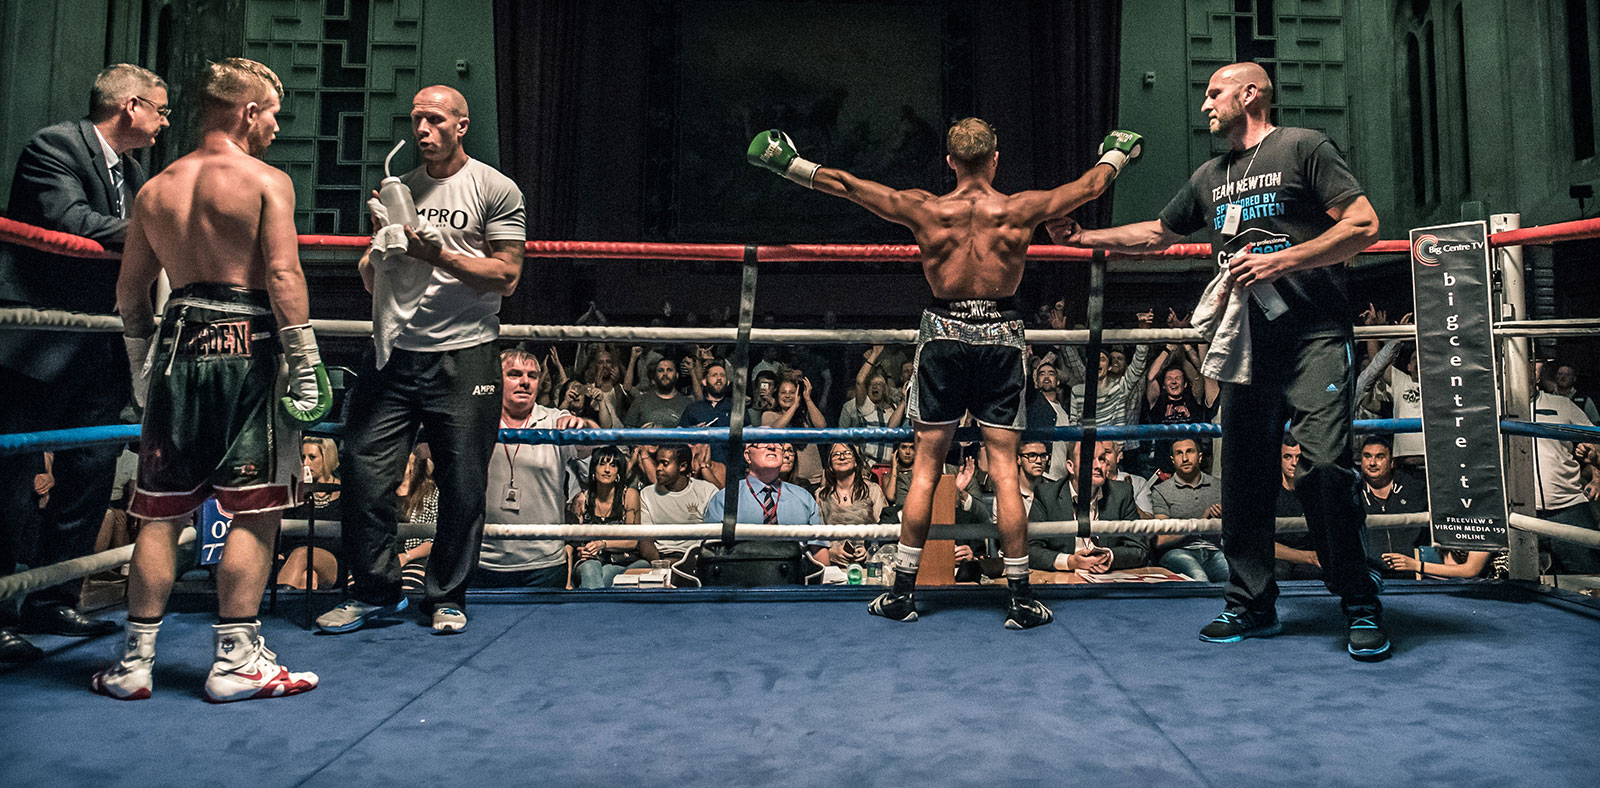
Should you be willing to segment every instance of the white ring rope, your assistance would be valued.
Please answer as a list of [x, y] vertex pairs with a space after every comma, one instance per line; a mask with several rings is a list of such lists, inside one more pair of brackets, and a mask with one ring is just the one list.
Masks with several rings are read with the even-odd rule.
[[[540, 540], [578, 540], [588, 538], [625, 539], [719, 539], [723, 533], [720, 523], [634, 525], [486, 524], [484, 538]], [[129, 545], [0, 578], [0, 600], [5, 600], [125, 565], [131, 559], [134, 547]], [[793, 525], [739, 524], [736, 533], [741, 540], [764, 539], [800, 540], [815, 539], [891, 540], [899, 537], [899, 525]], [[1091, 521], [1092, 534], [1199, 534], [1220, 532], [1221, 520], [1201, 518], [1124, 521]], [[1508, 521], [1513, 528], [1600, 549], [1600, 532], [1513, 513]], [[934, 524], [929, 539], [998, 539], [998, 531], [993, 524]], [[1430, 524], [1428, 513], [1366, 516], [1367, 528], [1377, 530]], [[1077, 536], [1078, 524], [1074, 521], [1029, 522], [1029, 537]], [[1276, 518], [1277, 533], [1295, 533], [1307, 531], [1304, 517]], [[431, 537], [432, 527], [401, 523], [400, 537]], [[302, 535], [308, 531], [306, 520], [284, 519], [284, 536]], [[330, 521], [316, 523], [317, 535], [331, 537], [340, 533], [340, 522]], [[196, 530], [187, 527], [180, 536], [180, 545], [194, 541]]]
[[[536, 339], [550, 341], [673, 342], [708, 344], [735, 344], [737, 328], [528, 325], [501, 325], [501, 340]], [[751, 342], [761, 344], [913, 344], [916, 338], [915, 329], [773, 329], [751, 328]], [[20, 307], [0, 308], [0, 330], [15, 329], [109, 332], [121, 332], [122, 325], [119, 317]], [[1600, 336], [1600, 319], [1514, 320], [1497, 324], [1493, 330], [1499, 336]], [[1109, 344], [1168, 342], [1190, 344], [1202, 342], [1194, 328], [1160, 328], [1156, 329], [1108, 329], [1102, 332], [1102, 341]], [[319, 337], [370, 337], [372, 328], [371, 321], [318, 319], [310, 321]], [[1028, 343], [1044, 345], [1084, 345], [1090, 340], [1088, 330], [1028, 330]], [[1414, 327], [1407, 325], [1355, 326], [1353, 335], [1358, 339], [1414, 338]]]

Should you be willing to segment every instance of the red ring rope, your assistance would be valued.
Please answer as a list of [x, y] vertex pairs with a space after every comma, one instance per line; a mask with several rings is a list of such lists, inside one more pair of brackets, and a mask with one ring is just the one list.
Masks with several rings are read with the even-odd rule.
[[[743, 259], [745, 246], [737, 244], [619, 242], [602, 241], [535, 241], [526, 242], [528, 256], [603, 259], [665, 259], [691, 261], [730, 261]], [[756, 248], [760, 262], [798, 262], [874, 260], [916, 260], [920, 256], [916, 245], [798, 244], [794, 245], [764, 245]], [[0, 241], [72, 257], [115, 260], [121, 256], [92, 240], [0, 217]], [[1502, 232], [1490, 235], [1491, 247], [1549, 243], [1600, 237], [1600, 217]], [[370, 242], [369, 236], [300, 235], [298, 244], [304, 249], [365, 249]], [[1029, 260], [1087, 260], [1093, 255], [1090, 249], [1037, 244], [1028, 250]], [[1211, 256], [1210, 244], [1176, 244], [1159, 252], [1113, 257], [1202, 259]], [[1376, 242], [1361, 253], [1365, 254], [1409, 254], [1409, 242], [1402, 239]]]

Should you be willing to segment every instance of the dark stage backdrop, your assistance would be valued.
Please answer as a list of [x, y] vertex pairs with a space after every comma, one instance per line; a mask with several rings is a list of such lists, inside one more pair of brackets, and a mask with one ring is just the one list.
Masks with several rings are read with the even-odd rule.
[[[1004, 191], [1052, 187], [1075, 178], [1094, 161], [1097, 142], [1115, 124], [1120, 2], [977, 2], [970, 0], [782, 2], [775, 0], [618, 0], [604, 4], [557, 0], [536, 3], [496, 0], [496, 30], [502, 166], [522, 187], [529, 202], [529, 237], [615, 240], [774, 242], [910, 242], [909, 234], [842, 200], [811, 193], [745, 163], [744, 149], [755, 132], [774, 127], [789, 131], [805, 157], [898, 187], [948, 191], [954, 181], [943, 163], [943, 133], [951, 121], [973, 114], [994, 123], [1002, 141], [999, 187]], [[619, 288], [612, 265], [538, 263], [510, 307], [513, 318], [530, 291], [538, 293], [540, 320], [570, 320], [594, 298], [627, 315], [631, 291], [640, 304], [662, 292], [649, 278], [671, 279], [684, 268], [633, 268], [631, 287]], [[1078, 291], [1082, 268], [1057, 265], [1028, 274], [1040, 294]], [[1078, 212], [1085, 225], [1102, 226], [1110, 215], [1109, 200]], [[867, 268], [889, 276], [921, 279], [914, 267]], [[810, 312], [855, 313], [848, 304], [818, 304]], [[906, 286], [906, 311], [921, 307], [914, 280]], [[788, 304], [790, 299], [764, 287], [762, 302]], [[696, 308], [703, 313], [721, 311], [721, 301]], [[792, 299], [798, 306], [808, 302], [804, 289]]]

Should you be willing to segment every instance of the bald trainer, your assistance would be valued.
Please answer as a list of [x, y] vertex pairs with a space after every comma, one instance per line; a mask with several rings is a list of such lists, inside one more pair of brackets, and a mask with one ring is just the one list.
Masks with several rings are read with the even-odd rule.
[[1225, 643], [1279, 634], [1273, 554], [1275, 498], [1261, 493], [1278, 483], [1280, 442], [1286, 418], [1302, 450], [1296, 486], [1329, 590], [1341, 597], [1347, 619], [1346, 646], [1352, 658], [1371, 661], [1387, 657], [1391, 643], [1382, 624], [1378, 576], [1366, 564], [1364, 513], [1353, 461], [1351, 422], [1353, 389], [1351, 309], [1347, 292], [1347, 261], [1377, 240], [1379, 219], [1333, 142], [1319, 131], [1274, 126], [1270, 120], [1272, 82], [1259, 64], [1237, 62], [1212, 74], [1202, 106], [1213, 135], [1223, 138], [1230, 149], [1199, 167], [1155, 220], [1098, 230], [1082, 230], [1068, 221], [1047, 224], [1057, 243], [1131, 252], [1155, 252], [1202, 228], [1234, 286], [1272, 283], [1288, 307], [1270, 317], [1256, 298], [1249, 299], [1251, 365], [1248, 383], [1221, 383], [1223, 547], [1230, 571], [1225, 610], [1200, 631], [1202, 641]]
[[[316, 620], [323, 632], [354, 632], [374, 617], [396, 613], [408, 604], [401, 593], [396, 490], [421, 427], [429, 442], [439, 496], [437, 530], [424, 581], [423, 613], [437, 633], [454, 633], [466, 628], [465, 592], [478, 557], [485, 520], [488, 466], [498, 438], [501, 367], [497, 347], [501, 298], [512, 293], [520, 278], [525, 242], [523, 195], [511, 179], [467, 154], [462, 144], [471, 123], [466, 99], [456, 89], [440, 85], [423, 88], [414, 98], [410, 119], [424, 165], [400, 177], [412, 194], [419, 222], [404, 229], [405, 249], [392, 249], [378, 239], [359, 262], [360, 273], [373, 296], [374, 344], [352, 393], [343, 451], [344, 548], [353, 582], [350, 598]], [[495, 506], [517, 506], [516, 489], [495, 491]], [[371, 205], [375, 230], [389, 225], [389, 218], [375, 199]]]

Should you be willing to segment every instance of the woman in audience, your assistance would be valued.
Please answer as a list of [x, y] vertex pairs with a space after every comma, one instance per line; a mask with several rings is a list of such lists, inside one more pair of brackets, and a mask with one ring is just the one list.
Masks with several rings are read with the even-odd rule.
[[[325, 528], [309, 548], [300, 537], [284, 559], [275, 582], [282, 588], [301, 589], [306, 588], [308, 552], [311, 557], [313, 589], [331, 587], [339, 582], [342, 569], [335, 554], [341, 543], [340, 538], [325, 535]], [[335, 443], [329, 438], [307, 437], [302, 440], [303, 482], [319, 485], [337, 485], [339, 461]], [[339, 489], [327, 490], [313, 490], [300, 505], [286, 512], [286, 517], [293, 519], [313, 519], [320, 523], [342, 521], [342, 510], [339, 501]]]
[[889, 473], [885, 475], [882, 483], [885, 497], [896, 510], [903, 507], [905, 498], [910, 487], [912, 467], [915, 455], [915, 445], [910, 440], [895, 444]]
[[[763, 426], [775, 428], [819, 428], [829, 426], [813, 398], [813, 390], [810, 379], [803, 376], [799, 370], [791, 370], [779, 382], [776, 390], [775, 409], [762, 414]], [[813, 446], [806, 445], [799, 448], [797, 455], [797, 474], [814, 488], [820, 481], [823, 474], [823, 467], [817, 451]]]
[[783, 463], [780, 468], [779, 479], [803, 488], [810, 492], [815, 492], [816, 486], [801, 478], [798, 472], [797, 451], [794, 444], [784, 443], [782, 450]]
[[[879, 486], [873, 482], [859, 450], [851, 444], [834, 443], [827, 446], [827, 471], [816, 497], [824, 524], [877, 524], [888, 502]], [[846, 567], [853, 563], [867, 562], [872, 547], [858, 540], [839, 540], [829, 544], [829, 561], [837, 566]]]
[[579, 379], [568, 379], [560, 385], [555, 407], [580, 417], [599, 422], [599, 414], [588, 396], [588, 385]]
[[[429, 458], [426, 444], [419, 444], [412, 454], [397, 493], [399, 500], [399, 522], [430, 526], [436, 525], [438, 512], [438, 489], [432, 477], [433, 465]], [[432, 537], [419, 535], [405, 538], [398, 558], [401, 564], [402, 590], [407, 593], [420, 593], [433, 541]]]
[[[591, 457], [588, 483], [570, 502], [569, 513], [573, 522], [592, 525], [611, 524], [637, 524], [639, 520], [639, 497], [637, 491], [623, 482], [625, 463], [624, 455], [615, 447], [605, 446], [595, 450]], [[637, 539], [591, 539], [575, 545], [577, 562], [573, 571], [579, 588], [601, 589], [610, 587], [615, 577], [630, 568], [646, 568], [650, 565], [639, 553]]]

